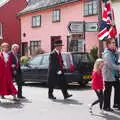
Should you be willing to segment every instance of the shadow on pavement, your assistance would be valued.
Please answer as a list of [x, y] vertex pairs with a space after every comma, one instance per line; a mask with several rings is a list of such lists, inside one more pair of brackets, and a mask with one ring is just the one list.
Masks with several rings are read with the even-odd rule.
[[[74, 84], [69, 84], [67, 87], [68, 89], [73, 90], [91, 90], [91, 84], [90, 83], [86, 84], [88, 85], [82, 86], [76, 83], [72, 83]], [[47, 84], [41, 83], [25, 83], [24, 86], [34, 87], [47, 88], [48, 88]], [[54, 87], [57, 89], [59, 89], [59, 87]]]
[[[100, 117], [105, 119], [106, 120], [120, 120], [120, 112], [116, 111], [112, 112], [113, 113], [109, 112], [100, 114], [94, 114], [94, 113], [90, 115], [96, 116], [94, 117]], [[97, 119], [98, 118], [96, 118], [96, 119]]]
[[14, 101], [8, 98], [5, 99], [1, 99], [0, 102], [0, 107], [3, 107], [9, 109], [7, 108], [11, 108], [22, 109], [24, 106], [23, 102], [24, 103], [33, 103], [27, 99], [21, 99], [17, 101]]
[[70, 99], [64, 99], [66, 100], [62, 99], [56, 99], [51, 101], [60, 103], [65, 104], [77, 105], [81, 105], [84, 104], [77, 101], [78, 100]]

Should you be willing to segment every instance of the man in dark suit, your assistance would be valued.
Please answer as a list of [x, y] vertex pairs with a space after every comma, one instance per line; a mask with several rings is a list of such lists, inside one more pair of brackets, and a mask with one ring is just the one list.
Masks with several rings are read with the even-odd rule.
[[54, 46], [55, 44], [55, 48], [51, 53], [49, 58], [49, 62], [48, 77], [48, 88], [49, 86], [48, 97], [51, 99], [56, 99], [56, 97], [54, 97], [53, 92], [54, 87], [57, 85], [61, 88], [64, 98], [65, 99], [70, 97], [73, 95], [68, 94], [67, 89], [67, 85], [65, 79], [63, 68], [63, 62], [61, 54], [61, 50], [63, 45], [62, 44], [62, 40], [56, 40]]
[[18, 89], [18, 93], [17, 97], [20, 98], [24, 99], [26, 97], [22, 96], [22, 86], [23, 84], [22, 79], [22, 75], [20, 66], [19, 55], [18, 57], [19, 45], [17, 44], [13, 44], [11, 50], [10, 54], [12, 59], [12, 64], [13, 72], [13, 76], [15, 79], [16, 84], [17, 82]]

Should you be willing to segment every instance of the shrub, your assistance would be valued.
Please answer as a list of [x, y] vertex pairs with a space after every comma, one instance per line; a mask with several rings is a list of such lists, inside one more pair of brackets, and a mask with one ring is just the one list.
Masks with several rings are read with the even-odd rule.
[[95, 61], [98, 57], [98, 47], [94, 47], [90, 50], [90, 54], [94, 60]]

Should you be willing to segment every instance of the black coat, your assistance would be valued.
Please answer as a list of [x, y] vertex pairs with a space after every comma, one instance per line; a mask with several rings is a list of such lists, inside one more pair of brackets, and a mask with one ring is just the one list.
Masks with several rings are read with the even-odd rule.
[[64, 77], [64, 72], [62, 72], [62, 75], [58, 75], [57, 72], [61, 70], [60, 67], [60, 66], [58, 58], [58, 53], [54, 50], [53, 50], [50, 55], [49, 60], [48, 76], [48, 87], [53, 87], [57, 85], [59, 86], [60, 85], [64, 86], [65, 84], [66, 86], [65, 75]]
[[[19, 62], [20, 58], [18, 55], [16, 60], [16, 58], [12, 52], [10, 52], [10, 54], [12, 58], [12, 64], [16, 65], [15, 69], [14, 67], [13, 70], [13, 77], [15, 78], [15, 82], [18, 84], [22, 84], [22, 76], [21, 72], [20, 61]], [[18, 58], [18, 62], [17, 60]], [[17, 66], [18, 66], [18, 67], [17, 68]], [[14, 73], [15, 73], [15, 74], [14, 75]]]

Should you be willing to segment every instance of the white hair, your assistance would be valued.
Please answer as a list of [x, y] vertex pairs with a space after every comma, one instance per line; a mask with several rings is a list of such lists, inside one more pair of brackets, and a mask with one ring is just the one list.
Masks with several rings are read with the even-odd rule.
[[11, 48], [14, 49], [15, 47], [19, 47], [19, 45], [17, 44], [13, 44]]

